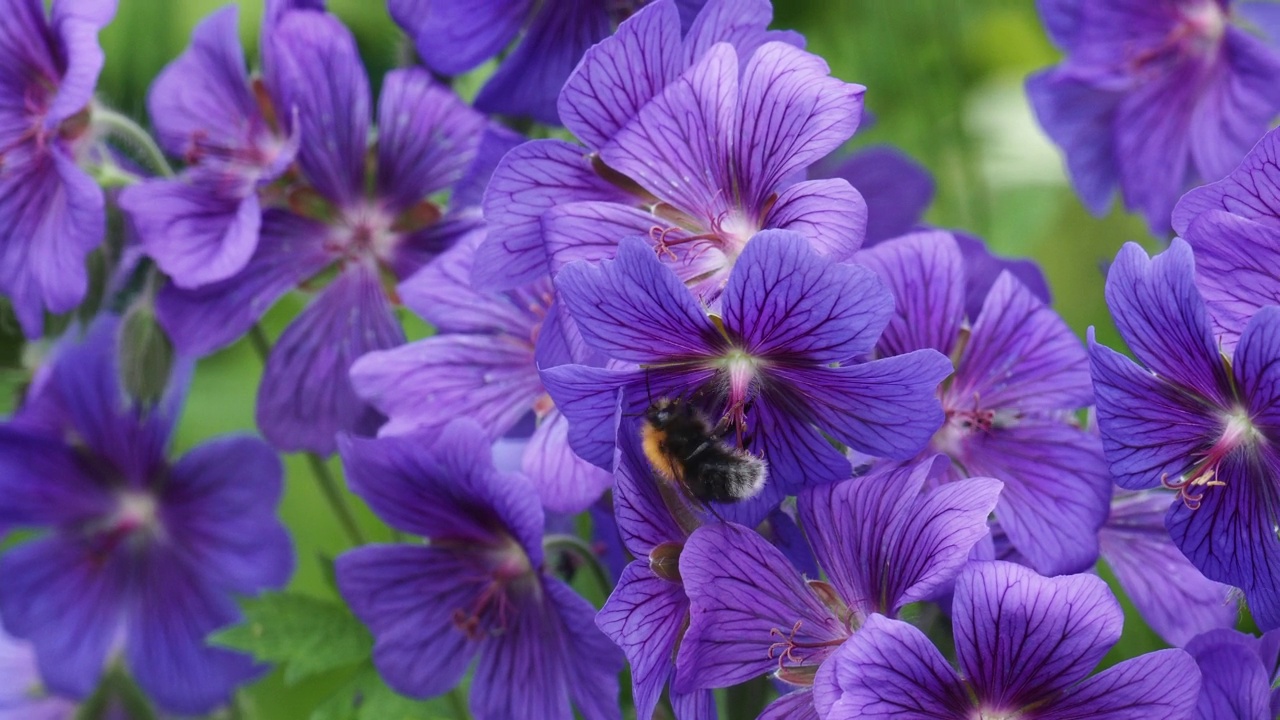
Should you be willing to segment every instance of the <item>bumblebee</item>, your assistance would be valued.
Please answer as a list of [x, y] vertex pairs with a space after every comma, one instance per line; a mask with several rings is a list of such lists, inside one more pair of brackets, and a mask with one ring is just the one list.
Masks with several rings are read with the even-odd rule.
[[712, 502], [727, 503], [745, 500], [755, 496], [762, 490], [767, 478], [767, 466], [764, 460], [724, 440], [724, 431], [712, 425], [702, 412], [687, 401], [679, 399], [659, 399], [646, 410], [641, 433], [643, 451], [656, 472], [666, 480], [674, 483], [690, 496], [703, 503]]

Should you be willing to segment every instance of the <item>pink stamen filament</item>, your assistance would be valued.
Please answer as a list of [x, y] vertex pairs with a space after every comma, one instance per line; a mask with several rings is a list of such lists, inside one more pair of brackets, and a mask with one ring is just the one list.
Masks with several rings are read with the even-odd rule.
[[802, 665], [812, 659], [812, 657], [800, 657], [796, 654], [798, 650], [816, 651], [840, 646], [847, 638], [834, 638], [827, 640], [815, 642], [806, 642], [798, 641], [795, 637], [803, 624], [803, 620], [797, 620], [789, 632], [784, 632], [777, 627], [771, 628], [769, 636], [783, 638], [769, 646], [767, 653], [768, 659], [777, 659], [779, 673], [786, 670], [785, 662], [794, 665]]

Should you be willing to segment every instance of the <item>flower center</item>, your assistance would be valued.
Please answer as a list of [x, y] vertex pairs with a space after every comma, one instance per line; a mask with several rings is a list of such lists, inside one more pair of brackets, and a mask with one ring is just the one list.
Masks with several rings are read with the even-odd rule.
[[1185, 42], [1191, 49], [1202, 52], [1216, 49], [1225, 33], [1227, 25], [1227, 16], [1216, 0], [1208, 0], [1191, 4], [1180, 8], [1183, 21], [1179, 30], [1185, 34]]
[[975, 710], [973, 715], [971, 715], [971, 720], [1017, 720], [1021, 715], [1020, 710], [997, 710], [980, 707]]
[[953, 457], [962, 455], [963, 445], [970, 436], [989, 433], [1017, 425], [1022, 417], [1016, 410], [980, 408], [976, 397], [969, 408], [952, 406], [944, 396], [945, 422], [935, 435], [932, 444], [935, 450]]
[[159, 515], [159, 506], [155, 497], [150, 493], [133, 490], [125, 490], [118, 493], [116, 506], [113, 513], [104, 520], [88, 529], [94, 540], [94, 556], [97, 560], [102, 561], [124, 544], [142, 542], [148, 539], [158, 537], [162, 531]]
[[1187, 508], [1194, 511], [1200, 507], [1208, 487], [1227, 485], [1218, 475], [1222, 461], [1236, 450], [1256, 443], [1261, 436], [1244, 408], [1238, 407], [1222, 415], [1222, 431], [1217, 441], [1201, 454], [1199, 460], [1180, 476], [1170, 481], [1167, 474], [1161, 476], [1161, 486], [1174, 490]]
[[533, 576], [534, 571], [527, 554], [516, 540], [508, 538], [506, 543], [484, 553], [485, 574], [472, 579], [480, 585], [481, 589], [469, 607], [454, 609], [451, 618], [452, 624], [470, 640], [476, 641], [488, 636], [500, 635], [507, 629], [513, 617], [515, 606], [511, 594]]
[[394, 219], [379, 206], [368, 203], [362, 203], [344, 212], [335, 225], [327, 249], [349, 261], [368, 261], [384, 263], [391, 263], [402, 235], [393, 229]]

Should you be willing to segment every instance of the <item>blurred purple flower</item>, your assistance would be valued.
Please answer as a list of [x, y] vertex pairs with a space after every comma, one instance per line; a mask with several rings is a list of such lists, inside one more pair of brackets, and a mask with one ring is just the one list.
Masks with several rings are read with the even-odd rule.
[[1276, 667], [1275, 646], [1280, 637], [1274, 631], [1269, 638], [1263, 639], [1243, 634], [1232, 629], [1218, 629], [1201, 634], [1190, 641], [1186, 647], [1199, 666], [1202, 682], [1194, 720], [1218, 720], [1226, 718], [1238, 718], [1242, 720], [1273, 720], [1280, 709], [1276, 704], [1277, 695], [1273, 688]]
[[987, 291], [976, 316], [966, 310], [971, 281], [966, 272], [970, 268], [952, 236], [938, 230], [904, 236], [859, 253], [857, 260], [876, 271], [894, 292], [897, 310], [876, 347], [881, 355], [891, 357], [929, 347], [952, 357], [957, 370], [939, 391], [946, 422], [933, 438], [928, 453], [941, 452], [952, 458], [952, 477], [993, 476], [1005, 485], [995, 514], [1013, 544], [1036, 570], [1048, 574], [1076, 573], [1092, 566], [1098, 556], [1097, 531], [1106, 519], [1111, 488], [1098, 439], [1078, 426], [1073, 413], [1094, 401], [1085, 349], [1063, 321], [1010, 272], [1002, 272]]
[[1173, 227], [1193, 249], [1196, 260], [1196, 283], [1201, 292], [1211, 319], [1214, 337], [1226, 352], [1232, 352], [1250, 318], [1261, 307], [1280, 304], [1280, 170], [1276, 167], [1280, 152], [1280, 133], [1272, 130], [1255, 146], [1237, 169], [1220, 181], [1193, 190], [1185, 195], [1174, 210]]
[[521, 468], [537, 488], [544, 507], [562, 512], [580, 512], [600, 497], [612, 482], [609, 473], [576, 457], [567, 443], [568, 424], [542, 386], [538, 368], [589, 360], [573, 327], [552, 304], [554, 293], [550, 280], [545, 278], [525, 288], [498, 293], [473, 291], [470, 280], [475, 251], [483, 235], [476, 232], [399, 286], [402, 301], [437, 329], [435, 336], [400, 347], [366, 354], [351, 367], [351, 381], [357, 393], [388, 418], [379, 435], [434, 435], [454, 417], [470, 417], [495, 439], [507, 433], [531, 411], [537, 416], [537, 426], [522, 452]]
[[1116, 491], [1111, 504], [1111, 513], [1099, 536], [1100, 552], [1128, 597], [1151, 628], [1172, 645], [1183, 647], [1196, 635], [1218, 628], [1233, 628], [1240, 612], [1231, 587], [1207, 579], [1183, 555], [1172, 541], [1163, 521], [1173, 498], [1171, 491], [1157, 489], [1137, 492]]
[[373, 545], [350, 550], [337, 558], [337, 584], [353, 611], [374, 632], [374, 664], [393, 689], [415, 698], [444, 694], [462, 680], [474, 658], [479, 657], [471, 685], [471, 709], [477, 720], [572, 720], [571, 701], [586, 720], [619, 719], [617, 672], [623, 667], [619, 652], [594, 625], [595, 608], [547, 571], [542, 544], [544, 516], [534, 489], [523, 476], [494, 469], [488, 435], [471, 420], [458, 420], [443, 428], [432, 445], [406, 438], [359, 439], [343, 436], [339, 445], [350, 486], [392, 527], [428, 538], [428, 544]]
[[1097, 421], [1112, 475], [1119, 486], [1136, 491], [1161, 485], [1178, 492], [1164, 519], [1174, 541], [1191, 562], [1209, 579], [1242, 588], [1258, 625], [1266, 630], [1280, 627], [1280, 543], [1274, 519], [1280, 511], [1280, 470], [1275, 419], [1280, 398], [1280, 308], [1267, 307], [1252, 316], [1230, 358], [1222, 355], [1212, 336], [1205, 304], [1193, 281], [1195, 271], [1191, 248], [1176, 238], [1170, 249], [1151, 259], [1133, 242], [1121, 249], [1107, 277], [1106, 297], [1118, 330], [1139, 362], [1091, 341], [1090, 350], [1097, 401]]
[[237, 11], [234, 6], [221, 9], [202, 21], [194, 30], [190, 47], [160, 73], [149, 91], [148, 106], [161, 148], [189, 164], [177, 179], [156, 178], [125, 189], [120, 196], [121, 207], [128, 212], [145, 251], [179, 288], [192, 288], [226, 279], [245, 269], [257, 246], [266, 199], [259, 196], [291, 165], [298, 152], [299, 129], [290, 117], [282, 119], [293, 131], [286, 135], [277, 114], [280, 89], [250, 78], [237, 32]]
[[888, 145], [867, 147], [843, 158], [831, 156], [814, 166], [808, 175], [813, 178], [842, 178], [861, 193], [867, 207], [867, 221], [864, 245], [868, 246], [902, 235], [919, 228], [924, 214], [934, 198], [936, 187], [932, 175], [909, 156], [893, 147]]
[[738, 445], [768, 459], [770, 480], [759, 502], [766, 503], [809, 486], [848, 478], [849, 462], [826, 440], [826, 434], [867, 454], [907, 459], [919, 452], [942, 420], [935, 389], [951, 368], [945, 358], [932, 349], [863, 363], [892, 312], [892, 299], [871, 271], [820, 256], [801, 235], [785, 231], [762, 231], [746, 246], [725, 286], [720, 314], [712, 316], [642, 238], [623, 240], [617, 258], [596, 266], [582, 262], [565, 268], [556, 280], [563, 304], [578, 324], [585, 341], [606, 356], [631, 365], [600, 368], [566, 364], [541, 371], [546, 388], [570, 422], [569, 439], [581, 457], [603, 467], [612, 460], [620, 389], [623, 415], [639, 416], [655, 398], [680, 397], [702, 405], [714, 423], [723, 417]]
[[895, 469], [809, 490], [798, 498], [801, 519], [829, 582], [803, 578], [782, 553], [748, 528], [733, 524], [713, 524], [695, 531], [680, 556], [680, 575], [686, 581], [692, 619], [679, 647], [675, 688], [685, 689], [727, 687], [771, 671], [794, 689], [767, 708], [762, 718], [816, 717], [809, 689], [822, 663], [874, 612], [895, 616], [904, 605], [930, 598], [949, 587], [976, 542], [987, 534], [986, 518], [995, 505], [1001, 484], [991, 479], [963, 480], [925, 492], [925, 482], [935, 463], [927, 461], [914, 468]]
[[[655, 476], [640, 447], [640, 433], [635, 422], [628, 422], [619, 436], [616, 455], [614, 500], [617, 528], [629, 553], [636, 558], [624, 568], [613, 591], [596, 618], [596, 625], [623, 650], [631, 667], [637, 720], [651, 720], [664, 687], [674, 678], [675, 670], [673, 659], [689, 624], [689, 606], [679, 570], [679, 560], [685, 541], [705, 520], [704, 512], [691, 506], [680, 492], [668, 482]], [[717, 717], [713, 694], [708, 691], [676, 692], [673, 688], [669, 694], [677, 720], [713, 720]]]
[[[510, 46], [519, 34], [521, 42], [501, 63], [476, 97], [475, 106], [486, 113], [529, 117], [546, 124], [561, 124], [555, 103], [566, 81], [588, 48], [607, 38], [615, 26], [645, 4], [647, 0], [562, 0], [552, 3], [539, 3], [534, 0], [389, 0], [388, 8], [393, 18], [414, 40], [419, 57], [430, 69], [445, 75], [456, 75], [472, 70]], [[686, 30], [706, 0], [678, 0], [682, 23]]]
[[0, 132], [0, 254], [0, 292], [9, 297], [25, 335], [34, 339], [43, 333], [44, 312], [65, 313], [78, 305], [88, 289], [87, 256], [102, 242], [105, 232], [104, 194], [95, 181], [76, 165], [89, 139], [89, 108], [104, 58], [96, 36], [115, 14], [116, 0], [56, 0], [47, 14], [42, 0], [3, 0], [0, 4]]
[[0, 627], [0, 677], [5, 679], [0, 685], [0, 720], [74, 720], [77, 716], [76, 706], [71, 701], [47, 694], [38, 670], [36, 656], [30, 644], [9, 636]]
[[182, 380], [172, 381], [170, 395], [159, 405], [146, 411], [126, 400], [116, 372], [116, 321], [98, 321], [80, 344], [60, 347], [46, 389], [29, 402], [45, 404], [40, 417], [60, 420], [58, 428], [13, 422], [0, 426], [0, 522], [34, 529], [38, 532], [0, 557], [0, 615], [8, 632], [33, 644], [47, 688], [56, 694], [83, 699], [93, 691], [108, 662], [119, 657], [148, 696], [164, 709], [179, 714], [202, 714], [229, 700], [234, 689], [265, 671], [247, 656], [207, 646], [206, 635], [242, 617], [233, 598], [284, 585], [293, 569], [290, 539], [274, 513], [282, 492], [282, 465], [270, 448], [256, 437], [234, 436], [207, 441], [171, 464], [165, 457], [186, 386]]
[[368, 172], [369, 88], [351, 33], [330, 15], [314, 10], [284, 10], [264, 41], [272, 47], [266, 80], [287, 129], [301, 141], [296, 160], [301, 180], [263, 211], [255, 250], [242, 269], [224, 280], [187, 289], [172, 283], [159, 292], [157, 315], [180, 352], [202, 356], [243, 336], [283, 294], [332, 270], [335, 274], [277, 341], [269, 357], [258, 395], [257, 422], [266, 438], [279, 449], [332, 453], [337, 431], [373, 432], [381, 418], [356, 396], [347, 372], [361, 354], [402, 344], [405, 336], [392, 312], [388, 277], [405, 279], [480, 223], [477, 211], [447, 213], [426, 198], [460, 180], [475, 153], [486, 121], [420, 69], [395, 70], [386, 76], [379, 104], [376, 168]]
[[619, 238], [639, 235], [677, 267], [681, 277], [697, 285], [700, 295], [717, 295], [745, 243], [761, 228], [789, 228], [806, 236], [822, 253], [845, 260], [861, 245], [866, 221], [865, 202], [844, 179], [802, 181], [800, 172], [850, 138], [859, 123], [864, 88], [831, 77], [825, 61], [784, 41], [768, 42], [769, 3], [761, 1], [708, 3], [682, 41], [676, 6], [668, 0], [643, 9], [620, 27], [618, 33], [589, 51], [561, 94], [560, 115], [587, 148], [556, 140], [532, 141], [512, 151], [498, 167], [485, 198], [485, 213], [494, 230], [480, 252], [475, 282], [511, 288], [575, 260], [600, 260], [614, 256]]
[[1184, 650], [1163, 650], [1128, 659], [1090, 678], [1089, 673], [1120, 638], [1124, 613], [1103, 580], [1087, 574], [1045, 579], [1022, 565], [1003, 562], [970, 563], [958, 576], [954, 599], [955, 645], [961, 671], [959, 675], [919, 628], [875, 614], [821, 666], [813, 689], [819, 716], [831, 720], [914, 718], [953, 719], [1030, 717], [1111, 720], [1142, 718], [1190, 720], [1200, 685], [1195, 662]]
[[1096, 214], [1105, 213], [1117, 185], [1127, 208], [1141, 212], [1154, 233], [1163, 234], [1170, 230], [1170, 215], [1180, 195], [1192, 185], [1224, 177], [1264, 133], [1280, 108], [1274, 87], [1280, 80], [1280, 52], [1234, 25], [1230, 0], [1037, 0], [1049, 35], [1069, 56], [1062, 64], [1031, 76], [1027, 83], [1028, 96], [1043, 128], [1064, 151], [1071, 178], [1085, 205]]

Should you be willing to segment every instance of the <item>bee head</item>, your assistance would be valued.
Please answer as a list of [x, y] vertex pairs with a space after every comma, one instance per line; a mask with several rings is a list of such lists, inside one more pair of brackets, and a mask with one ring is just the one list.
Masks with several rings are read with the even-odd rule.
[[671, 422], [679, 412], [679, 400], [664, 398], [656, 401], [650, 405], [645, 414], [646, 419], [653, 425], [660, 428], [665, 426]]

